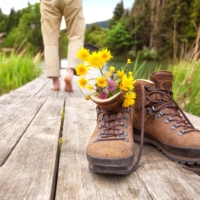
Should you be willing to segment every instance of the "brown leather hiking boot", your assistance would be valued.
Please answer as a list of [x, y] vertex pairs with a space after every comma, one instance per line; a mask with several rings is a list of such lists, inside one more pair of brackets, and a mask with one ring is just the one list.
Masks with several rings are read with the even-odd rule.
[[86, 150], [87, 156], [89, 163], [89, 169], [93, 172], [111, 174], [119, 174], [123, 175], [128, 174], [132, 172], [134, 167], [134, 151], [133, 130], [132, 123], [133, 125], [132, 116], [132, 107], [127, 108], [123, 108], [122, 105], [124, 98], [124, 94], [125, 93], [121, 92], [108, 99], [103, 100], [92, 96], [91, 99], [93, 101], [97, 104], [96, 111], [97, 109], [97, 124], [93, 133], [90, 139]]
[[[161, 72], [156, 72], [151, 75], [151, 81], [143, 80], [137, 80], [135, 86], [135, 91], [137, 95], [136, 103], [133, 105], [134, 109], [133, 115], [134, 125], [134, 141], [140, 141], [139, 132], [141, 124], [141, 119], [145, 120], [144, 121], [144, 142], [152, 144], [156, 146], [160, 150], [168, 157], [172, 160], [178, 162], [182, 164], [200, 164], [200, 134], [199, 130], [195, 129], [184, 113], [173, 99], [171, 90], [172, 88], [173, 75], [168, 71], [159, 71]], [[142, 106], [146, 109], [144, 117], [142, 116], [141, 111]], [[142, 105], [142, 99], [145, 100], [144, 105]]]

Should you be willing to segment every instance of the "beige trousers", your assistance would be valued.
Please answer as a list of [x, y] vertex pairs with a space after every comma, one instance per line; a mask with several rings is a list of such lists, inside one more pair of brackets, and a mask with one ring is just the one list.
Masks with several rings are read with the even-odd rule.
[[[82, 47], [84, 42], [85, 24], [82, 7], [82, 0], [41, 0], [40, 8], [41, 16], [41, 26], [43, 38], [44, 46], [45, 65], [47, 77], [60, 77], [60, 65], [59, 46], [60, 26], [63, 15], [66, 23], [68, 42], [68, 51], [67, 56], [68, 64], [67, 68], [75, 68], [79, 61], [77, 58], [77, 51]], [[67, 44], [60, 44], [63, 45], [67, 45]]]

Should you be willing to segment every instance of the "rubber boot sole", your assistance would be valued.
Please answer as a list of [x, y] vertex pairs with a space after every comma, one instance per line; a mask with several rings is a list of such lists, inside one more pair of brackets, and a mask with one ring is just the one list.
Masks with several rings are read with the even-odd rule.
[[87, 153], [87, 158], [89, 162], [89, 167], [90, 171], [94, 172], [95, 173], [109, 174], [116, 175], [127, 175], [131, 173], [132, 173], [134, 166], [134, 156], [132, 156], [127, 158], [121, 159], [105, 159], [97, 158], [93, 157], [88, 154]]
[[[161, 142], [152, 136], [148, 135], [150, 134], [145, 133], [144, 136], [144, 143], [149, 144], [151, 144], [156, 147], [160, 151], [167, 157], [171, 160], [177, 162], [181, 164], [187, 164], [192, 165], [196, 164], [200, 165], [200, 149], [196, 148], [181, 148], [173, 146], [168, 145]], [[136, 142], [140, 142], [140, 131], [136, 129], [132, 129], [134, 130], [134, 141]]]

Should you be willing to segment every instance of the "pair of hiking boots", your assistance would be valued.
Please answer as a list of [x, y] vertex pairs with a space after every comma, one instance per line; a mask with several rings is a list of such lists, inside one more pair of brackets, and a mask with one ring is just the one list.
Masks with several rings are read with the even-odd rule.
[[[177, 104], [173, 99], [172, 87], [173, 77], [172, 73], [168, 71], [160, 71], [152, 73], [150, 80], [138, 79], [135, 84], [136, 100], [135, 104], [127, 109], [122, 107], [124, 93], [120, 92], [111, 98], [105, 100], [101, 100], [94, 96], [90, 99], [97, 104], [97, 124], [87, 146], [86, 152], [89, 163], [89, 169], [93, 172], [109, 174], [117, 174], [122, 175], [129, 174], [138, 168], [142, 153], [143, 142], [152, 144], [162, 151], [167, 157], [176, 162], [189, 165], [200, 164], [200, 132], [191, 123]], [[138, 160], [134, 161], [134, 141], [140, 142], [140, 148], [137, 159]]]

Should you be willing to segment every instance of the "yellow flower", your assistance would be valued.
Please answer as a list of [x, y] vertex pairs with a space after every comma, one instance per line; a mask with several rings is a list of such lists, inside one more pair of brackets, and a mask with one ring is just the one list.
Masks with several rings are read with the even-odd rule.
[[88, 88], [89, 90], [93, 90], [94, 88], [94, 86], [93, 85], [89, 85]]
[[97, 86], [102, 87], [106, 87], [108, 83], [107, 82], [107, 81], [104, 76], [101, 77], [96, 79], [97, 81]]
[[118, 70], [117, 72], [117, 76], [120, 78], [122, 78], [124, 74], [124, 70], [120, 70], [122, 71]]
[[132, 72], [130, 71], [128, 72], [129, 76], [132, 76]]
[[86, 88], [87, 83], [88, 81], [84, 78], [83, 77], [79, 79], [78, 82], [80, 86], [80, 87], [85, 88]]
[[76, 71], [77, 75], [81, 76], [85, 76], [86, 75], [88, 71], [88, 67], [81, 63], [76, 67]]
[[90, 55], [89, 50], [86, 49], [82, 47], [78, 52], [77, 55], [78, 58], [83, 61], [88, 61]]
[[113, 74], [109, 71], [106, 71], [105, 74], [106, 77], [111, 77], [112, 75]]
[[134, 92], [127, 92], [124, 97], [125, 97], [124, 101], [122, 106], [124, 107], [128, 107], [134, 104], [135, 103], [136, 93]]
[[133, 86], [135, 82], [133, 77], [131, 76], [127, 77], [127, 76], [125, 73], [124, 76], [122, 78], [122, 85], [126, 88], [130, 90], [133, 90], [134, 86]]
[[111, 73], [115, 72], [115, 67], [113, 66], [110, 67], [110, 72], [113, 72]]
[[104, 61], [104, 62], [109, 61], [112, 57], [111, 53], [109, 53], [111, 52], [107, 50], [107, 48], [99, 52], [101, 56]]
[[127, 59], [127, 63], [129, 64], [132, 63], [130, 59]]
[[90, 96], [88, 95], [84, 97], [86, 98], [84, 99], [89, 100], [90, 98]]
[[90, 56], [88, 62], [90, 63], [88, 64], [95, 68], [101, 68], [104, 64], [105, 62], [102, 58], [101, 54], [99, 52], [97, 53], [98, 52], [93, 52]]
[[121, 83], [119, 86], [119, 89], [122, 91], [128, 91], [128, 88], [126, 87]]

